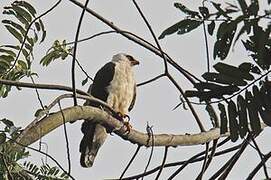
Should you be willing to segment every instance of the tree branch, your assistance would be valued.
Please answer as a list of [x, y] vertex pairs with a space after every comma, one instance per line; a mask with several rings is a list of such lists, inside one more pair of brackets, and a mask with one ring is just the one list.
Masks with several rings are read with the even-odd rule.
[[[61, 90], [71, 92], [74, 90], [71, 87], [59, 85], [49, 84], [37, 84], [16, 81], [1, 79], [0, 77], [0, 84], [3, 84], [7, 85], [20, 87], [31, 88], [35, 89], [35, 88], [39, 89], [56, 90]], [[89, 95], [89, 94], [81, 90], [77, 89], [76, 91], [78, 94], [85, 95]]]
[[[95, 122], [100, 123], [104, 126], [114, 130], [112, 131], [123, 139], [127, 140], [133, 143], [149, 147], [151, 145], [149, 141], [149, 136], [147, 133], [143, 133], [133, 129], [128, 133], [125, 125], [121, 122], [113, 117], [103, 110], [101, 109], [89, 106], [77, 106], [73, 107], [70, 107], [63, 109], [63, 113], [67, 124], [67, 122], [85, 119]], [[229, 136], [229, 133], [221, 135], [219, 128], [213, 128], [208, 131], [200, 133], [188, 135], [160, 134], [154, 134], [154, 146], [185, 146], [200, 145], [218, 138], [223, 137]], [[49, 133], [55, 129], [63, 124], [63, 118], [61, 112], [52, 113], [38, 122], [32, 127], [28, 129], [20, 139], [19, 142], [24, 145], [29, 145], [33, 143], [45, 135]], [[266, 125], [262, 123], [262, 128], [266, 127]]]

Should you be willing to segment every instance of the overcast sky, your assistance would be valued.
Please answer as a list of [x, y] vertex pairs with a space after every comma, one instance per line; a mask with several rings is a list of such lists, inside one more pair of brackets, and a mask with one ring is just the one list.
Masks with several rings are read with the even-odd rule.
[[[181, 108], [171, 111], [179, 102], [179, 92], [165, 77], [155, 82], [138, 88], [136, 104], [130, 115], [132, 127], [144, 133], [147, 122], [152, 125], [154, 133], [172, 133], [183, 134], [200, 132], [190, 112]], [[163, 60], [157, 56], [119, 35], [106, 35], [78, 44], [78, 58], [85, 70], [93, 77], [98, 69], [111, 59], [114, 54], [124, 52], [132, 55], [140, 61], [140, 65], [135, 68], [137, 83], [147, 80], [163, 72]], [[45, 43], [37, 46], [34, 53], [35, 59], [33, 70], [40, 74], [35, 83], [47, 83], [71, 86], [71, 57], [64, 61], [58, 60], [45, 68], [38, 64], [55, 39], [70, 41], [74, 40], [77, 25], [81, 9], [68, 1], [63, 1], [57, 8], [43, 19], [47, 30], [47, 37]], [[106, 142], [100, 150], [93, 167], [89, 169], [80, 168], [79, 157], [79, 145], [82, 135], [80, 130], [81, 120], [73, 124], [67, 124], [72, 162], [72, 176], [79, 180], [94, 179], [117, 178], [121, 173], [137, 147], [115, 135], [109, 136]], [[172, 35], [160, 41], [162, 48], [185, 69], [199, 77], [206, 69], [206, 57], [202, 27], [184, 36]], [[91, 1], [88, 7], [94, 10], [124, 30], [130, 31], [150, 41], [154, 42], [148, 30], [131, 1], [123, 0], [100, 0], [98, 1]], [[0, 118], [6, 117], [14, 121], [16, 125], [24, 127], [33, 120], [35, 111], [40, 108], [34, 90], [24, 89], [19, 92], [14, 88], [8, 97], [0, 100]], [[157, 1], [151, 0], [147, 1], [139, 0], [139, 4], [157, 36], [166, 28], [182, 19], [184, 15], [173, 6], [174, 1]], [[67, 168], [67, 160], [63, 128], [62, 126], [41, 139], [48, 144], [48, 153], [57, 159], [63, 166]], [[245, 153], [229, 175], [229, 179], [243, 179], [252, 170], [259, 159], [253, 148], [248, 147]], [[198, 146], [170, 148], [167, 162], [172, 162], [184, 160], [205, 149], [205, 145]], [[80, 36], [82, 38], [110, 29], [101, 22], [86, 13]], [[131, 175], [143, 172], [151, 148], [142, 148], [126, 175]], [[200, 172], [202, 162], [188, 166], [176, 179], [193, 179]], [[32, 0], [33, 4], [40, 14], [50, 8], [56, 1], [50, 0], [44, 1]], [[229, 157], [215, 158], [207, 172], [204, 179], [213, 174]], [[46, 105], [63, 92], [40, 90], [42, 100]], [[237, 44], [234, 54], [229, 56], [232, 62], [239, 64], [238, 59], [246, 59], [246, 52]], [[162, 162], [163, 148], [155, 148], [153, 158], [149, 168], [155, 167]], [[258, 141], [264, 153], [270, 151], [270, 145], [264, 145], [270, 135], [269, 129], [266, 129]], [[193, 87], [185, 80], [181, 74], [170, 68], [170, 71], [185, 90]], [[202, 109], [205, 107], [196, 107], [207, 130], [211, 128], [209, 117]], [[0, 40], [1, 44], [13, 42], [4, 27], [0, 27]], [[89, 84], [82, 87], [81, 82], [86, 76], [77, 68], [76, 75], [77, 87], [86, 91]], [[37, 153], [33, 152], [29, 160], [33, 160], [40, 163], [45, 157]], [[189, 7], [196, 9], [200, 1], [181, 1]], [[168, 177], [176, 168], [166, 169], [162, 172], [162, 179]], [[66, 100], [61, 103], [66, 107], [74, 105], [72, 100]], [[7, 0], [0, 2], [1, 9], [11, 1]], [[262, 178], [264, 174], [260, 171], [258, 178]], [[30, 79], [23, 78], [23, 82], [30, 82]], [[144, 178], [153, 179], [156, 174]], [[211, 47], [213, 39], [209, 38]], [[31, 145], [37, 148], [38, 143]], [[5, 17], [1, 14], [1, 20]], [[48, 160], [51, 165], [55, 164]], [[269, 161], [266, 166], [270, 167]], [[216, 63], [212, 59], [212, 64]]]

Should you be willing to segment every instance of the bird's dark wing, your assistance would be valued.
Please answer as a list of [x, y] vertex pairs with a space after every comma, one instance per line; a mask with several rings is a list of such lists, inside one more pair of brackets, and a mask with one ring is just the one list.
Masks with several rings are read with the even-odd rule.
[[136, 85], [135, 83], [134, 89], [134, 93], [132, 101], [128, 109], [130, 111], [131, 111], [135, 104], [136, 96]]
[[114, 76], [115, 68], [115, 64], [112, 62], [110, 62], [106, 64], [96, 73], [94, 80], [91, 91], [91, 95], [104, 101], [105, 102], [106, 102], [108, 95], [107, 87], [109, 86]]
[[[83, 167], [91, 167], [93, 164], [95, 158], [100, 147], [104, 142], [107, 136], [106, 129], [101, 125], [87, 121], [83, 121], [85, 122], [82, 125], [81, 131], [82, 131], [84, 135], [82, 141], [81, 139], [80, 148], [81, 155], [80, 160], [80, 162]], [[90, 94], [95, 97], [106, 102], [108, 97], [109, 93], [107, 90], [107, 88], [112, 80], [114, 76], [115, 67], [115, 63], [110, 62], [106, 64], [96, 73], [93, 83], [89, 89]], [[94, 102], [87, 101], [84, 105], [99, 107], [99, 104]]]

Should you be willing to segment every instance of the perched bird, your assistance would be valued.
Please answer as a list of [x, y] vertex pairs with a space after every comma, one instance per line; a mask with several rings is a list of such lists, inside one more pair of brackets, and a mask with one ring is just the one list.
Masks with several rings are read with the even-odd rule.
[[[132, 67], [139, 64], [139, 62], [129, 55], [122, 53], [120, 53], [113, 56], [112, 60], [103, 66], [96, 74], [93, 83], [89, 89], [89, 93], [93, 96], [105, 102], [118, 114], [122, 117], [126, 117], [128, 112], [133, 108], [135, 102], [136, 96], [136, 84], [134, 75]], [[107, 133], [105, 128], [101, 125], [97, 123], [92, 123], [87, 120], [83, 122], [81, 130], [84, 135], [81, 141], [80, 146], [80, 150], [81, 154], [80, 161], [82, 167], [90, 167], [93, 165], [94, 161], [99, 149], [102, 145], [107, 137]], [[101, 105], [87, 101], [85, 104], [86, 105], [98, 107]]]

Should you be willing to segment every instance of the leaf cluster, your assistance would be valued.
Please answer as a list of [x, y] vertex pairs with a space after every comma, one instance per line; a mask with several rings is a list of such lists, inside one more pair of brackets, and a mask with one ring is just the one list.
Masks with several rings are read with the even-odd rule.
[[[208, 34], [215, 37], [215, 42], [213, 46], [213, 59], [225, 60], [227, 58], [231, 48], [241, 39], [241, 43], [249, 54], [253, 61], [241, 63], [238, 67], [226, 63], [218, 62], [213, 67], [215, 71], [211, 72], [207, 72], [202, 75], [205, 81], [193, 84], [196, 90], [187, 90], [184, 94], [188, 97], [196, 97], [201, 101], [205, 101], [208, 105], [214, 98], [219, 100], [218, 108], [220, 113], [221, 133], [224, 134], [229, 130], [231, 135], [231, 140], [236, 141], [239, 137], [242, 138], [250, 131], [257, 134], [262, 130], [260, 124], [261, 120], [270, 126], [271, 124], [267, 117], [270, 116], [271, 108], [270, 103], [271, 99], [270, 92], [270, 82], [267, 77], [270, 67], [271, 61], [271, 43], [270, 34], [271, 30], [270, 15], [271, 9], [266, 9], [261, 12], [258, 0], [244, 1], [246, 0], [236, 0], [236, 5], [225, 2], [226, 6], [212, 1], [208, 2], [208, 5], [199, 7], [196, 11], [188, 8], [182, 4], [176, 3], [173, 5], [180, 11], [185, 14], [185, 18], [163, 31], [159, 38], [162, 39], [169, 35], [176, 33], [179, 35], [187, 33], [199, 27], [201, 24], [206, 23], [207, 25]], [[247, 89], [253, 85], [251, 92]], [[262, 81], [256, 85], [258, 80]], [[258, 14], [263, 11], [265, 14]], [[238, 98], [234, 99], [235, 95]], [[264, 80], [261, 79], [266, 76]]]
[[[1, 22], [5, 27], [12, 37], [14, 37], [17, 42], [15, 45], [5, 44], [0, 46], [0, 78], [4, 79], [17, 81], [26, 76], [36, 75], [36, 73], [31, 72], [31, 65], [34, 58], [33, 51], [35, 44], [43, 42], [46, 36], [46, 31], [43, 23], [41, 19], [36, 18], [36, 11], [34, 7], [29, 3], [25, 1], [15, 1], [9, 6], [4, 7], [3, 14], [7, 17]], [[0, 97], [6, 97], [11, 88], [10, 86], [0, 84]], [[33, 24], [35, 26], [30, 26]]]
[[65, 60], [70, 53], [71, 53], [72, 49], [71, 47], [66, 45], [66, 40], [63, 40], [61, 44], [59, 41], [60, 40], [56, 40], [45, 56], [41, 59], [40, 64], [44, 65], [42, 66], [47, 66], [53, 61], [60, 58], [63, 60]]
[[69, 178], [69, 176], [65, 173], [61, 171], [58, 167], [51, 167], [49, 164], [45, 163], [41, 166], [39, 167], [31, 162], [24, 162], [23, 164], [24, 168], [28, 171], [28, 173], [32, 175], [35, 179], [40, 180], [65, 180]]

